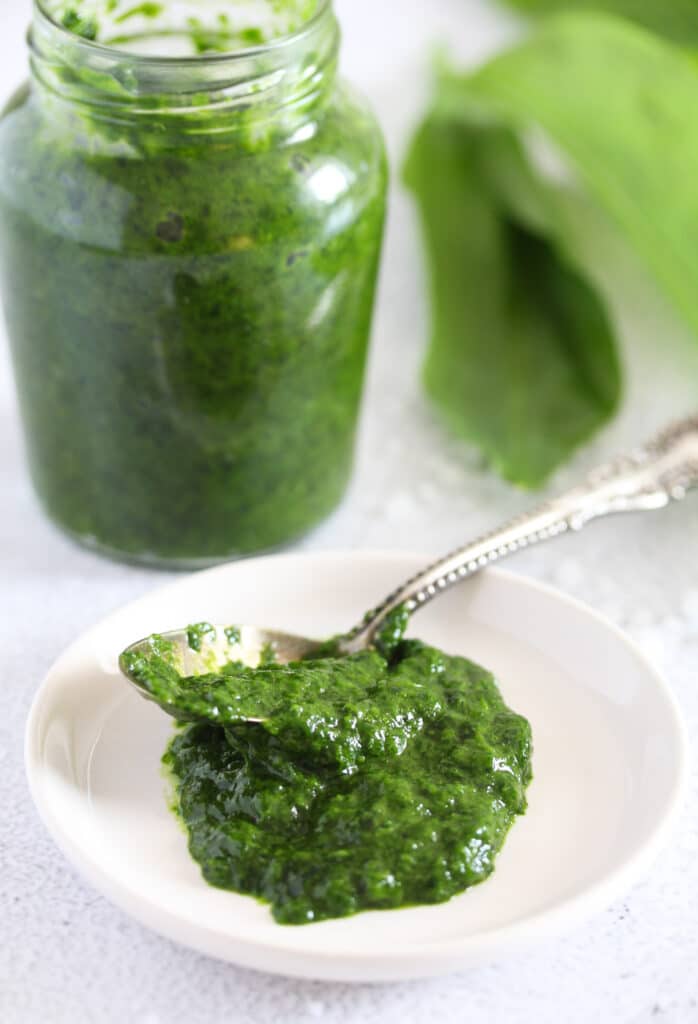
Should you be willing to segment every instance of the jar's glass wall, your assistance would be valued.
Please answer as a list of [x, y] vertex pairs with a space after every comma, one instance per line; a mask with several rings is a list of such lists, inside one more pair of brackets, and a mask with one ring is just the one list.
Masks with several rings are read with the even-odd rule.
[[[303, 533], [327, 514], [341, 497], [350, 471], [382, 232], [386, 178], [382, 138], [370, 114], [335, 78], [332, 61], [320, 66], [311, 49], [292, 65], [299, 70], [279, 92], [278, 55], [266, 102], [240, 103], [239, 89], [213, 95], [172, 108], [172, 87], [156, 81], [145, 104], [139, 88], [123, 99], [90, 76], [83, 84], [74, 66], [66, 69], [67, 92], [41, 75], [10, 104], [0, 125], [0, 269], [4, 302], [34, 484], [50, 516], [73, 535], [110, 552], [140, 560], [193, 566], [277, 546]], [[127, 59], [123, 56], [109, 63], [126, 82]]]

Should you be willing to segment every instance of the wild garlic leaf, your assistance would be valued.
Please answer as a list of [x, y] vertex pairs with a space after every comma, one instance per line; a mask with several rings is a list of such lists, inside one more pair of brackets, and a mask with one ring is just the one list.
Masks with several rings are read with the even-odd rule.
[[[420, 199], [433, 266], [434, 339], [427, 363], [427, 387], [460, 433], [478, 442], [507, 478], [534, 484], [612, 412], [620, 388], [610, 331], [598, 299], [594, 314], [594, 293], [588, 281], [600, 281], [605, 254], [602, 247], [590, 258], [588, 241], [583, 255], [574, 247], [582, 194], [594, 215], [608, 221], [644, 264], [698, 335], [698, 192], [694, 183], [698, 162], [698, 64], [696, 58], [629, 22], [609, 15], [576, 13], [544, 18], [530, 38], [470, 75], [442, 75], [428, 123], [452, 137], [450, 147], [441, 139], [442, 158], [435, 141], [431, 158], [419, 135], [410, 162], [410, 178]], [[527, 178], [511, 155], [489, 157], [488, 172], [474, 176], [475, 153], [486, 153], [472, 131], [476, 125], [509, 130], [511, 139], [528, 140], [532, 130], [564, 159], [581, 191], [574, 197], [532, 162]], [[510, 223], [548, 245], [531, 256], [512, 230], [504, 231], [505, 212]], [[551, 267], [552, 258], [562, 257], [558, 271], [571, 270], [574, 290]], [[534, 361], [547, 369], [532, 392]], [[499, 387], [499, 401], [519, 411], [508, 416], [492, 401]], [[552, 339], [557, 338], [557, 374], [551, 370]], [[537, 289], [542, 301], [534, 308], [523, 300]], [[572, 318], [584, 326], [587, 314], [594, 330], [572, 330]], [[540, 401], [526, 403], [520, 380]], [[508, 419], [510, 430], [528, 431], [512, 439], [503, 425]], [[564, 388], [574, 401], [555, 403]], [[556, 284], [554, 294], [543, 287], [546, 276]], [[509, 253], [510, 278], [501, 273]], [[578, 367], [576, 394], [570, 371]], [[496, 365], [509, 368], [495, 380]], [[502, 308], [495, 312], [493, 291]], [[565, 352], [567, 373], [560, 373]], [[470, 284], [479, 273], [480, 288]], [[456, 341], [468, 329], [468, 341]], [[565, 295], [563, 318], [559, 296]], [[563, 423], [562, 405], [569, 410]]]
[[498, 57], [471, 76], [451, 79], [438, 104], [442, 114], [453, 116], [477, 103], [486, 114], [517, 130], [536, 124], [569, 159], [590, 195], [613, 222], [693, 328], [698, 332], [698, 191], [694, 183], [698, 161], [698, 66], [686, 54], [634, 25], [606, 15], [569, 14], [547, 18], [529, 40]]
[[567, 257], [564, 241], [550, 224], [550, 201], [528, 167], [513, 133], [464, 114], [458, 118], [435, 113], [425, 121], [414, 140], [404, 174], [419, 203], [430, 264], [434, 322], [432, 340], [425, 367], [425, 387], [455, 432], [477, 445], [503, 477], [522, 486], [536, 487], [615, 412], [620, 390], [620, 375], [611, 325], [601, 300]]
[[526, 14], [547, 14], [555, 12], [581, 11], [586, 12], [607, 12], [633, 21], [684, 46], [694, 46], [698, 44], [698, 3], [694, 0], [504, 0], [511, 6]]

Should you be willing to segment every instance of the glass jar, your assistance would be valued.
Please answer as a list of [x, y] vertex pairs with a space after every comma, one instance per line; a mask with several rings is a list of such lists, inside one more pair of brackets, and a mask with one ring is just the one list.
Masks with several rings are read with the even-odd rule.
[[[33, 482], [49, 517], [76, 539], [121, 558], [171, 566], [197, 566], [279, 545], [301, 535], [331, 511], [343, 493], [350, 471], [382, 234], [387, 176], [383, 140], [372, 114], [337, 78], [338, 27], [329, 0], [301, 4], [295, 23], [290, 15], [280, 36], [251, 24], [231, 31], [237, 0], [217, 0], [214, 22], [144, 23], [167, 12], [168, 4], [140, 4], [137, 19], [119, 16], [119, 0], [101, 0], [112, 19], [110, 30], [62, 0], [37, 0], [30, 37], [32, 80], [10, 101], [0, 122], [0, 280]], [[170, 50], [192, 45], [191, 55], [161, 56], [163, 39]], [[266, 6], [278, 16], [285, 4], [272, 0]]]

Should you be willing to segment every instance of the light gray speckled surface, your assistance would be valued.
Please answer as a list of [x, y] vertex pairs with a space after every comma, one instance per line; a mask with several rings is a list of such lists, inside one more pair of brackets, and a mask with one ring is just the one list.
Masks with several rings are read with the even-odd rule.
[[[448, 1024], [462, 1021], [552, 1024], [698, 1022], [698, 783], [693, 773], [688, 803], [671, 846], [646, 880], [594, 922], [563, 939], [517, 959], [438, 980], [398, 985], [355, 987], [294, 982], [240, 970], [198, 956], [142, 929], [85, 885], [58, 854], [36, 818], [24, 783], [21, 734], [32, 694], [56, 655], [80, 632], [115, 607], [164, 582], [167, 576], [111, 564], [73, 547], [48, 525], [37, 510], [24, 470], [12, 391], [3, 346], [0, 361], [0, 807], [0, 1020], [5, 1024], [218, 1024], [334, 1022], [338, 1024]], [[525, 506], [527, 500], [478, 470], [477, 458], [446, 437], [423, 404], [416, 383], [426, 321], [419, 254], [411, 211], [403, 196], [394, 197], [357, 474], [348, 499], [335, 517], [304, 543], [307, 548], [380, 547], [444, 550]], [[654, 517], [601, 524], [578, 536], [521, 557], [512, 567], [554, 584], [589, 603], [628, 630], [671, 679], [692, 735], [698, 731], [698, 556], [698, 499]], [[485, 2], [391, 0], [379, 5], [362, 0], [339, 0], [346, 31], [346, 64], [352, 76], [374, 95], [396, 157], [423, 99], [426, 39], [448, 37], [463, 56], [482, 54], [507, 35], [507, 27]], [[633, 269], [616, 273], [628, 358], [628, 401], [622, 418], [556, 482], [562, 486], [589, 464], [673, 414], [698, 405], [698, 354]], [[22, 67], [21, 34], [29, 0], [3, 0], [0, 85], [7, 92]], [[372, 17], [376, 30], [367, 41], [364, 27]]]

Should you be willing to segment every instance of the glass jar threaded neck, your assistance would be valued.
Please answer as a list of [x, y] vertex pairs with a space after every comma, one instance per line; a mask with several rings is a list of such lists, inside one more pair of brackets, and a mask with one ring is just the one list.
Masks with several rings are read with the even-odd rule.
[[314, 14], [288, 34], [225, 51], [204, 51], [185, 56], [138, 52], [116, 40], [103, 42], [82, 36], [55, 19], [48, 10], [47, 0], [35, 0], [33, 21], [28, 38], [33, 79], [48, 92], [74, 105], [90, 108], [90, 116], [115, 121], [128, 121], [156, 115], [162, 124], [187, 124], [187, 130], [212, 132], [232, 129], [242, 114], [247, 123], [252, 115], [259, 124], [283, 111], [309, 111], [326, 94], [335, 77], [339, 40], [339, 29], [330, 0], [318, 0]]

